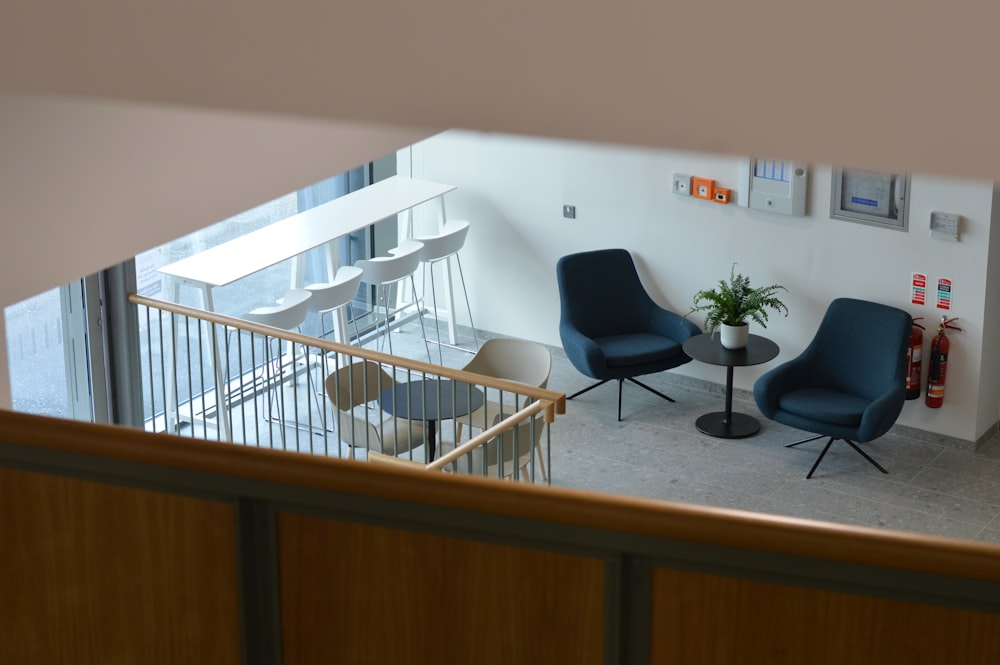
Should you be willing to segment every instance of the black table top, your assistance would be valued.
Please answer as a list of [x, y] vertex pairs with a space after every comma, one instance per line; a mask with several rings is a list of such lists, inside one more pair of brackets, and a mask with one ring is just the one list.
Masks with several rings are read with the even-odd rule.
[[732, 366], [748, 366], [765, 363], [776, 357], [780, 351], [776, 343], [764, 337], [752, 334], [748, 336], [747, 346], [742, 349], [727, 349], [721, 345], [721, 334], [714, 334], [704, 333], [690, 338], [684, 342], [683, 347], [684, 352], [695, 360], [715, 365]]
[[380, 404], [383, 410], [398, 417], [416, 420], [426, 420], [430, 421], [448, 419], [464, 415], [479, 408], [484, 404], [485, 396], [481, 390], [468, 384], [445, 379], [426, 379], [402, 383], [398, 383], [382, 392], [380, 396]]

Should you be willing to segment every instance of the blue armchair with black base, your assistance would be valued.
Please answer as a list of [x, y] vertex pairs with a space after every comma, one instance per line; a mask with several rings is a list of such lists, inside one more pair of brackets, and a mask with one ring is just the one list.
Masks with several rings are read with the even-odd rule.
[[810, 479], [835, 440], [843, 440], [883, 473], [889, 473], [858, 445], [879, 438], [892, 427], [904, 407], [907, 342], [911, 327], [911, 316], [898, 308], [867, 301], [848, 298], [838, 298], [831, 302], [812, 341], [798, 357], [767, 372], [754, 383], [754, 397], [759, 410], [767, 418], [815, 435], [786, 445], [790, 447], [825, 437], [829, 439], [807, 475]]
[[668, 370], [692, 361], [682, 350], [683, 341], [702, 332], [696, 324], [655, 304], [642, 284], [631, 255], [626, 249], [602, 249], [563, 256], [557, 263], [557, 277], [561, 303], [560, 336], [566, 355], [577, 370], [599, 381], [567, 397], [572, 399], [611, 380], [618, 381], [618, 420], [621, 421], [622, 385], [627, 380], [668, 401], [673, 399], [634, 378]]

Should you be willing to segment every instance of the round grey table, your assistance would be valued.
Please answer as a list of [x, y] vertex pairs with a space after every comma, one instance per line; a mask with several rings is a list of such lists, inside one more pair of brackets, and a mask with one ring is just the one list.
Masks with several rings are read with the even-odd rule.
[[724, 411], [705, 414], [697, 419], [696, 426], [702, 433], [722, 438], [744, 438], [757, 433], [760, 429], [760, 424], [754, 417], [740, 413], [733, 413], [732, 408], [733, 378], [734, 367], [758, 365], [769, 361], [778, 356], [779, 348], [773, 341], [761, 336], [750, 335], [746, 346], [742, 349], [727, 349], [721, 345], [720, 335], [705, 333], [688, 339], [683, 345], [684, 352], [695, 360], [709, 364], [726, 366], [727, 374]]
[[379, 400], [381, 408], [388, 413], [403, 418], [423, 421], [427, 423], [427, 437], [429, 460], [433, 460], [436, 452], [436, 425], [438, 420], [444, 420], [466, 415], [484, 405], [485, 395], [480, 389], [465, 383], [444, 379], [425, 379], [395, 384], [382, 392]]

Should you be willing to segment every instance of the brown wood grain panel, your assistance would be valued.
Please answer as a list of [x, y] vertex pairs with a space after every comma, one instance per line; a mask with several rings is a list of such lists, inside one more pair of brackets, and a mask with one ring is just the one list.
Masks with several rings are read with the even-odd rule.
[[0, 475], [0, 663], [86, 664], [91, 663], [190, 663], [219, 664], [240, 662], [240, 643], [236, 563], [235, 517], [232, 506], [222, 503], [4, 468]]
[[1000, 582], [1000, 546], [989, 544], [701, 506], [681, 504], [617, 495], [603, 495], [565, 488], [508, 483], [448, 474], [419, 474], [392, 467], [271, 450], [250, 449], [227, 444], [144, 432], [130, 428], [68, 421], [0, 410], [0, 440], [38, 451], [66, 451], [171, 468], [217, 474], [262, 483], [279, 483], [431, 505], [477, 510], [485, 514], [528, 519], [631, 534], [790, 555], [943, 574]]
[[442, 663], [579, 665], [603, 662], [604, 562], [600, 559], [283, 513], [278, 519], [283, 638], [286, 665], [325, 662], [386, 664]]
[[764, 582], [708, 574], [657, 568], [653, 577], [651, 662], [696, 665], [764, 663], [771, 665], [843, 665], [902, 665], [955, 663], [993, 665], [1000, 662], [1000, 615]]

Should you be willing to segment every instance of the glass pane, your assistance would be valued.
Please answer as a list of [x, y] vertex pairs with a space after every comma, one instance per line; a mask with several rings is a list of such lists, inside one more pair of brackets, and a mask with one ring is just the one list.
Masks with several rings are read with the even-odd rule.
[[13, 407], [17, 411], [67, 418], [72, 417], [69, 395], [65, 346], [62, 307], [59, 287], [5, 308], [6, 329]]

